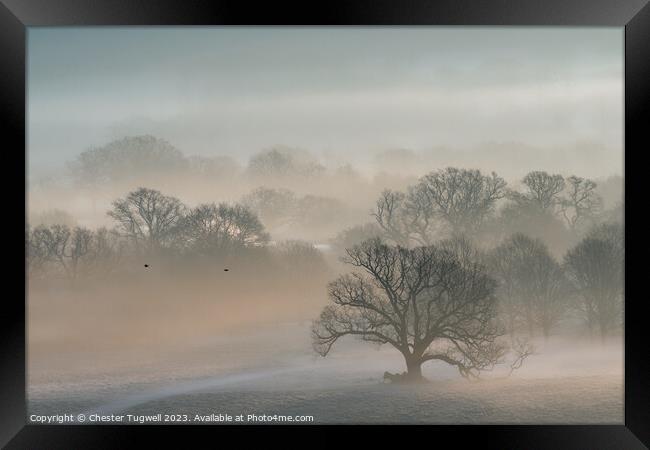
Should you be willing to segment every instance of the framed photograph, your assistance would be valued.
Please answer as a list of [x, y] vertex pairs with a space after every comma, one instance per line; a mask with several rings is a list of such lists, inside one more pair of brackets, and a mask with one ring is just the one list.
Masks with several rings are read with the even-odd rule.
[[[241, 438], [286, 430], [308, 440], [313, 433], [361, 429], [379, 437], [404, 431], [406, 437], [498, 449], [642, 449], [650, 445], [647, 335], [642, 295], [636, 295], [635, 254], [640, 252], [634, 197], [645, 193], [642, 155], [649, 116], [650, 8], [646, 1], [357, 1], [302, 5], [152, 1], [1, 0], [0, 9], [0, 90], [5, 131], [5, 189], [10, 228], [12, 251], [24, 255], [25, 266], [6, 264], [7, 293], [4, 300], [0, 443], [14, 449], [136, 447], [201, 435], [214, 443], [214, 433], [233, 432]], [[14, 193], [24, 181], [24, 196]]]

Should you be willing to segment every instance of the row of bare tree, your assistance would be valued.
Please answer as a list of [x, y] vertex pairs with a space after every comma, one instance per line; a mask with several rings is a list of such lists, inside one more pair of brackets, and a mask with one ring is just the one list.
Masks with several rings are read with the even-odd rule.
[[[95, 274], [107, 275], [119, 267], [124, 258], [135, 257], [142, 259], [166, 257], [201, 257], [217, 259], [231, 255], [264, 250], [269, 241], [269, 235], [255, 213], [245, 206], [238, 204], [202, 204], [190, 209], [176, 198], [151, 189], [139, 188], [114, 202], [108, 214], [117, 223], [113, 229], [101, 228], [93, 230], [83, 227], [72, 227], [62, 224], [43, 225], [26, 229], [26, 248], [27, 264], [30, 275], [36, 278], [54, 273], [62, 273], [70, 280], [76, 280], [79, 276]], [[323, 266], [322, 255], [309, 243], [298, 241], [285, 241], [274, 247], [277, 252], [284, 253], [291, 259], [300, 261], [301, 267]]]
[[98, 273], [109, 274], [117, 267], [125, 247], [125, 243], [116, 231], [100, 228], [94, 231], [83, 227], [76, 227], [72, 228], [64, 224], [54, 224], [47, 226], [39, 226], [33, 229], [26, 227], [26, 265], [30, 278], [38, 279], [56, 272], [62, 272], [67, 279], [74, 281], [82, 274]]
[[498, 282], [498, 292], [500, 308], [509, 332], [513, 337], [520, 326], [524, 325], [530, 335], [534, 334], [535, 327], [541, 328], [543, 335], [548, 337], [553, 327], [571, 311], [585, 321], [591, 333], [598, 331], [603, 339], [610, 331], [622, 325], [623, 297], [623, 274], [624, 254], [622, 224], [614, 222], [596, 226], [574, 247], [565, 254], [562, 263], [556, 261], [542, 241], [520, 234], [515, 234], [486, 254], [486, 264], [491, 274]]
[[591, 180], [574, 176], [566, 178], [560, 175], [537, 171], [530, 172], [522, 180], [523, 189], [519, 191], [507, 187], [506, 181], [495, 173], [484, 175], [479, 170], [449, 168], [432, 172], [422, 177], [417, 184], [411, 186], [404, 192], [385, 190], [377, 202], [373, 215], [387, 238], [399, 245], [427, 245], [438, 239], [440, 235], [458, 234], [475, 235], [500, 225], [497, 221], [497, 208], [500, 200], [509, 200], [501, 210], [501, 219], [523, 214], [539, 217], [545, 215], [562, 217], [570, 231], [592, 226], [602, 213], [602, 200], [596, 192], [596, 183]]

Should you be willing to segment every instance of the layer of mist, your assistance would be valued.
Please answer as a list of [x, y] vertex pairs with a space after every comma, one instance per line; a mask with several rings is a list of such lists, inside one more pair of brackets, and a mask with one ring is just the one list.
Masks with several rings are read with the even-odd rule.
[[623, 139], [623, 34], [620, 29], [578, 28], [292, 28], [208, 27], [204, 28], [29, 29], [28, 190], [25, 238], [27, 277], [28, 404], [29, 414], [310, 414], [319, 423], [623, 423], [624, 200]]

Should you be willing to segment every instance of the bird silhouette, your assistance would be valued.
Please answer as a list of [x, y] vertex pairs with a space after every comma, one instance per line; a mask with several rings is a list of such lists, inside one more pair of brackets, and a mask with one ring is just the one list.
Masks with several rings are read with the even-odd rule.
[[144, 264], [144, 267], [147, 268], [150, 266], [148, 264]]

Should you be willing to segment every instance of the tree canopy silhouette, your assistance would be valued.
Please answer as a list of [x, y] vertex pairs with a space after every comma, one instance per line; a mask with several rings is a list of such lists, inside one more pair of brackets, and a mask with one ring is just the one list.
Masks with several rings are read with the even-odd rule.
[[337, 341], [344, 336], [355, 336], [365, 341], [391, 345], [403, 355], [407, 369], [406, 379], [422, 380], [421, 365], [428, 360], [439, 360], [455, 366], [464, 377], [473, 377], [496, 364], [505, 353], [505, 347], [497, 340], [503, 333], [496, 320], [496, 282], [488, 276], [475, 251], [466, 240], [445, 241], [437, 245], [409, 248], [388, 245], [379, 239], [371, 239], [348, 250], [346, 262], [357, 270], [330, 283], [328, 290], [330, 301], [313, 324], [312, 333], [314, 349], [325, 357]]

